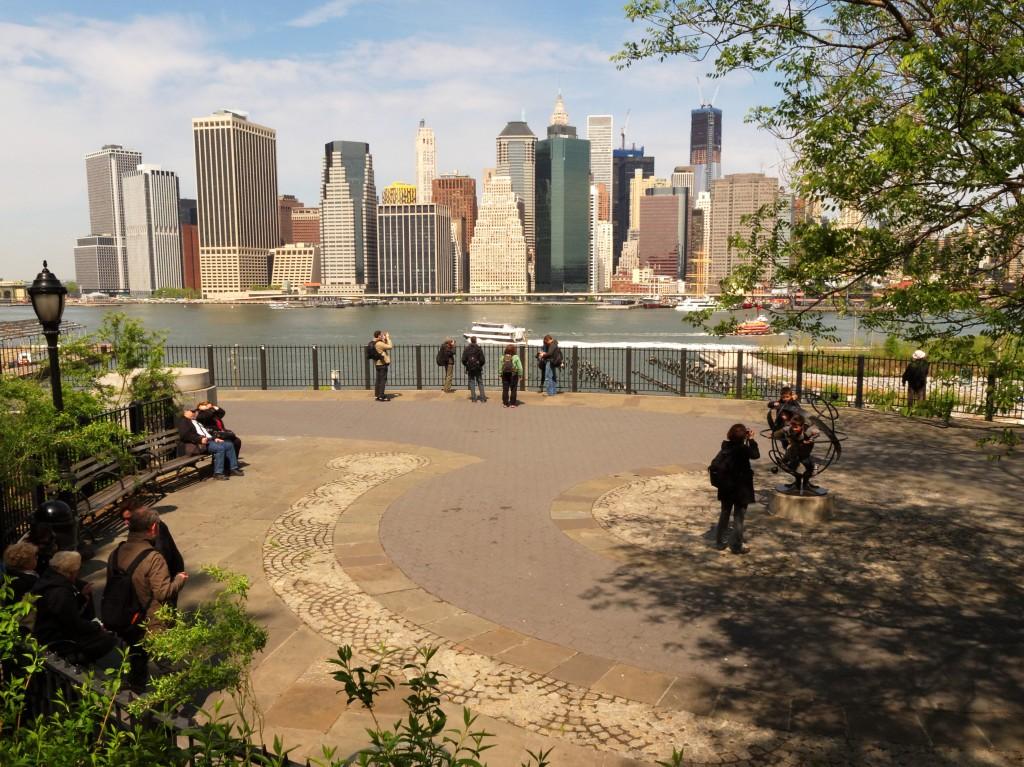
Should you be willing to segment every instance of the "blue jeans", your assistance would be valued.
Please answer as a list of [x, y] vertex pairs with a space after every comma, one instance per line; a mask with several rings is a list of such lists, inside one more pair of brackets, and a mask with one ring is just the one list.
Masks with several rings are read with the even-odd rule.
[[557, 393], [557, 380], [554, 365], [548, 363], [544, 369], [544, 379], [547, 393], [550, 397]]
[[216, 442], [212, 440], [207, 443], [207, 452], [213, 456], [214, 474], [224, 474], [225, 455], [227, 457], [229, 469], [233, 471], [239, 469], [238, 461], [236, 451], [233, 443], [229, 441]]
[[472, 400], [486, 400], [486, 398], [482, 381], [482, 372], [468, 373], [468, 385]]

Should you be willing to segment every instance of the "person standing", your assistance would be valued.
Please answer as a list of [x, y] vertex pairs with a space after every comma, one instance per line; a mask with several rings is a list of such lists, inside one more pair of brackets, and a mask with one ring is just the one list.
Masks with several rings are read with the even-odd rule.
[[482, 349], [478, 344], [476, 336], [472, 336], [462, 355], [462, 362], [466, 371], [471, 402], [479, 401], [486, 402], [487, 400], [484, 389], [482, 375], [486, 360]]
[[720, 551], [728, 545], [725, 539], [731, 515], [733, 522], [733, 535], [728, 544], [733, 554], [744, 554], [743, 539], [747, 507], [755, 501], [751, 460], [759, 459], [760, 453], [752, 431], [742, 424], [735, 424], [730, 428], [718, 454], [712, 463], [712, 467], [719, 462], [721, 470], [717, 496], [722, 505], [716, 532], [716, 546]]
[[538, 369], [539, 367], [538, 384], [538, 393], [543, 393], [545, 389], [546, 374], [547, 360], [545, 355], [547, 351], [547, 344], [542, 342], [541, 350], [536, 354]]
[[227, 461], [227, 470], [238, 476], [244, 476], [244, 472], [240, 469], [233, 442], [213, 437], [209, 430], [196, 420], [196, 410], [187, 407], [177, 419], [176, 425], [184, 454], [210, 453], [213, 457], [214, 471], [214, 479], [224, 480], [228, 478], [225, 469], [225, 458]]
[[916, 403], [924, 400], [926, 395], [927, 380], [929, 371], [929, 364], [925, 350], [919, 349], [912, 353], [912, 360], [908, 364], [902, 376], [902, 382], [907, 385], [907, 405], [912, 408]]
[[375, 360], [375, 400], [379, 402], [390, 402], [389, 398], [385, 394], [389, 366], [391, 361], [389, 352], [394, 348], [388, 331], [375, 330], [374, 335], [374, 346], [377, 356]]
[[549, 334], [544, 337], [544, 347], [543, 358], [545, 362], [544, 379], [547, 396], [554, 396], [557, 392], [557, 378], [556, 369], [561, 367], [562, 363], [562, 353], [559, 347], [558, 341]]
[[453, 386], [453, 377], [455, 361], [455, 343], [453, 338], [449, 337], [440, 346], [437, 356], [437, 362], [438, 366], [444, 368], [444, 380], [442, 391], [446, 393], [450, 393], [454, 391]]
[[523, 373], [523, 366], [514, 344], [510, 344], [505, 347], [501, 363], [502, 399], [503, 407], [518, 407], [517, 394], [519, 380]]

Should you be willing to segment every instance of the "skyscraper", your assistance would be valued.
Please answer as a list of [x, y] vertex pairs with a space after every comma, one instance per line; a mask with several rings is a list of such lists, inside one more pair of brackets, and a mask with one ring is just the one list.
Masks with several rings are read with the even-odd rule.
[[307, 286], [319, 284], [321, 279], [320, 252], [319, 248], [316, 244], [299, 242], [286, 244], [272, 251], [273, 260], [271, 283], [283, 287], [287, 284], [291, 289], [305, 292]]
[[523, 204], [524, 212], [523, 230], [527, 245], [528, 257], [532, 257], [535, 251], [536, 242], [535, 233], [535, 155], [537, 139], [525, 121], [510, 121], [496, 139], [497, 155], [496, 176], [505, 176], [511, 179], [512, 189], [519, 197]]
[[667, 179], [644, 175], [641, 169], [635, 169], [633, 178], [629, 182], [630, 187], [629, 194], [629, 228], [637, 230], [641, 229], [640, 222], [640, 203], [650, 189], [671, 187], [671, 182]]
[[670, 178], [672, 188], [685, 188], [689, 190], [691, 205], [696, 196], [695, 185], [696, 169], [692, 166], [676, 166]]
[[122, 180], [124, 205], [126, 248], [130, 291], [134, 295], [145, 296], [160, 288], [183, 288], [182, 255], [179, 218], [179, 181], [176, 174], [154, 165], [139, 165], [137, 170], [124, 175]]
[[195, 199], [179, 199], [179, 218], [182, 253], [183, 287], [201, 292], [201, 279], [199, 257], [198, 218], [197, 203]]
[[591, 293], [604, 292], [610, 289], [612, 270], [612, 224], [607, 215], [608, 195], [603, 184], [593, 184], [591, 188], [589, 288]]
[[320, 209], [316, 207], [293, 208], [290, 213], [293, 243], [319, 244], [321, 235], [320, 216]]
[[477, 213], [476, 181], [470, 177], [456, 174], [444, 175], [433, 180], [433, 199], [435, 204], [447, 206], [450, 214], [453, 230], [458, 247], [456, 251], [455, 276], [455, 292], [466, 292], [469, 288], [469, 270], [470, 246], [473, 236]]
[[[763, 206], [776, 203], [780, 191], [777, 179], [759, 173], [729, 174], [713, 182], [711, 188], [711, 216], [708, 279], [709, 292], [719, 292], [721, 280], [728, 276], [736, 266], [747, 263], [748, 259], [730, 244], [730, 240], [735, 234], [749, 235], [753, 224], [742, 219], [755, 213]], [[766, 279], [770, 281], [773, 275], [767, 274]]]
[[613, 117], [609, 115], [588, 115], [587, 120], [587, 138], [591, 144], [591, 153], [590, 170], [593, 184], [604, 184], [608, 194], [612, 192], [613, 154]]
[[117, 262], [117, 283], [110, 290], [127, 291], [129, 287], [127, 257], [124, 228], [124, 214], [122, 190], [122, 180], [125, 174], [136, 170], [137, 165], [143, 161], [141, 152], [124, 149], [121, 145], [109, 144], [103, 146], [101, 150], [85, 155], [89, 204], [90, 230], [91, 235], [106, 235], [114, 238]]
[[77, 239], [74, 251], [76, 280], [82, 293], [118, 291], [119, 282], [119, 267], [120, 257], [116, 239], [111, 235], [91, 235]]
[[513, 190], [511, 178], [504, 176], [495, 176], [485, 185], [479, 214], [470, 245], [472, 256], [470, 263], [470, 292], [474, 294], [527, 293], [527, 249], [520, 210], [521, 200]]
[[423, 294], [452, 293], [454, 289], [454, 268], [452, 224], [447, 207], [435, 204], [379, 205], [377, 218], [379, 251], [378, 266], [379, 292], [385, 294]]
[[721, 178], [722, 120], [722, 111], [709, 105], [703, 105], [698, 109], [691, 110], [690, 157], [690, 163], [695, 169], [695, 192], [710, 191], [712, 181]]
[[293, 195], [280, 195], [278, 199], [280, 240], [282, 244], [292, 243], [296, 241], [294, 237], [292, 223], [294, 210], [303, 208], [303, 204]]
[[416, 204], [421, 195], [417, 186], [403, 182], [395, 182], [384, 187], [381, 196], [381, 204], [386, 205], [401, 205]]
[[686, 272], [686, 258], [689, 235], [689, 190], [685, 187], [651, 187], [641, 199], [639, 207], [640, 232], [638, 252], [641, 267], [650, 267], [655, 275], [678, 280], [684, 279]]
[[611, 192], [612, 199], [613, 245], [614, 267], [618, 267], [623, 243], [627, 238], [630, 225], [629, 221], [630, 181], [634, 176], [635, 170], [640, 169], [644, 178], [653, 176], [655, 159], [644, 155], [644, 146], [637, 149], [634, 144], [633, 149], [613, 149], [613, 184]]
[[345, 141], [334, 141], [326, 144], [322, 167], [320, 204], [321, 218], [321, 253], [322, 293], [377, 292], [377, 204], [372, 157], [368, 143]]
[[575, 127], [569, 125], [562, 98], [559, 94], [546, 139], [536, 143], [536, 248], [535, 269], [536, 291], [541, 292], [588, 292], [590, 285], [590, 141], [577, 138]]
[[192, 119], [195, 151], [202, 290], [205, 295], [227, 295], [243, 293], [251, 287], [269, 284], [269, 251], [280, 244], [276, 154], [276, 133], [273, 129], [251, 122], [245, 113], [222, 109], [210, 116]]
[[425, 120], [420, 120], [416, 138], [416, 202], [422, 204], [428, 204], [432, 202], [432, 182], [436, 175], [435, 135], [432, 129], [425, 127]]

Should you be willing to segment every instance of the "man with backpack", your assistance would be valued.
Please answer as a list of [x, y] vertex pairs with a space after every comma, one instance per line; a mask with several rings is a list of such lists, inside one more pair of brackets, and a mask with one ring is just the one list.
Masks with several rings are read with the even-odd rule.
[[716, 547], [722, 551], [727, 545], [725, 538], [731, 515], [733, 522], [733, 534], [729, 546], [733, 554], [744, 554], [743, 540], [745, 516], [748, 505], [754, 502], [753, 472], [749, 461], [760, 458], [759, 448], [753, 437], [753, 432], [742, 424], [735, 424], [730, 428], [718, 454], [714, 457], [709, 467], [710, 482], [717, 490], [717, 496], [722, 505], [716, 532]]
[[500, 369], [502, 384], [502, 398], [503, 406], [507, 408], [518, 408], [517, 393], [519, 381], [523, 373], [523, 366], [514, 344], [510, 344], [505, 347]]
[[160, 529], [159, 514], [151, 508], [139, 507], [131, 510], [127, 518], [128, 526], [128, 537], [114, 549], [109, 558], [101, 614], [104, 625], [119, 635], [129, 647], [129, 686], [137, 690], [144, 688], [147, 680], [148, 656], [141, 644], [146, 632], [160, 629], [160, 624], [153, 618], [161, 606], [176, 599], [188, 577], [187, 572], [180, 572], [172, 578], [169, 573], [167, 562], [154, 545]]
[[454, 339], [448, 337], [441, 345], [438, 352], [436, 361], [438, 366], [444, 369], [444, 383], [442, 389], [443, 392], [450, 393], [454, 391], [453, 386], [453, 376], [455, 360], [455, 344]]
[[471, 402], [487, 402], [482, 379], [482, 372], [485, 365], [485, 355], [477, 341], [477, 337], [473, 336], [464, 351], [462, 357], [462, 362], [466, 371]]
[[375, 400], [379, 402], [390, 402], [389, 398], [384, 395], [390, 362], [390, 350], [394, 348], [388, 331], [375, 330], [373, 336], [373, 340], [367, 345], [367, 357], [374, 362], [375, 374]]

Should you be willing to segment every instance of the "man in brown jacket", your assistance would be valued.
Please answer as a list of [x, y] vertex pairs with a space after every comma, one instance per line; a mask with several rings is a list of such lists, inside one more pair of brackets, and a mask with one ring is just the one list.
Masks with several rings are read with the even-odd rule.
[[158, 513], [150, 508], [141, 507], [133, 509], [127, 517], [128, 529], [127, 539], [118, 546], [111, 555], [111, 562], [115, 567], [126, 570], [138, 556], [147, 550], [151, 552], [139, 564], [132, 575], [132, 585], [139, 602], [145, 609], [145, 614], [138, 624], [120, 633], [121, 637], [130, 647], [129, 652], [130, 668], [128, 682], [132, 688], [143, 688], [147, 680], [148, 657], [141, 643], [147, 630], [159, 630], [161, 624], [153, 618], [162, 605], [175, 599], [188, 577], [187, 572], [181, 572], [171, 578], [165, 558], [153, 545], [159, 531], [160, 521]]

